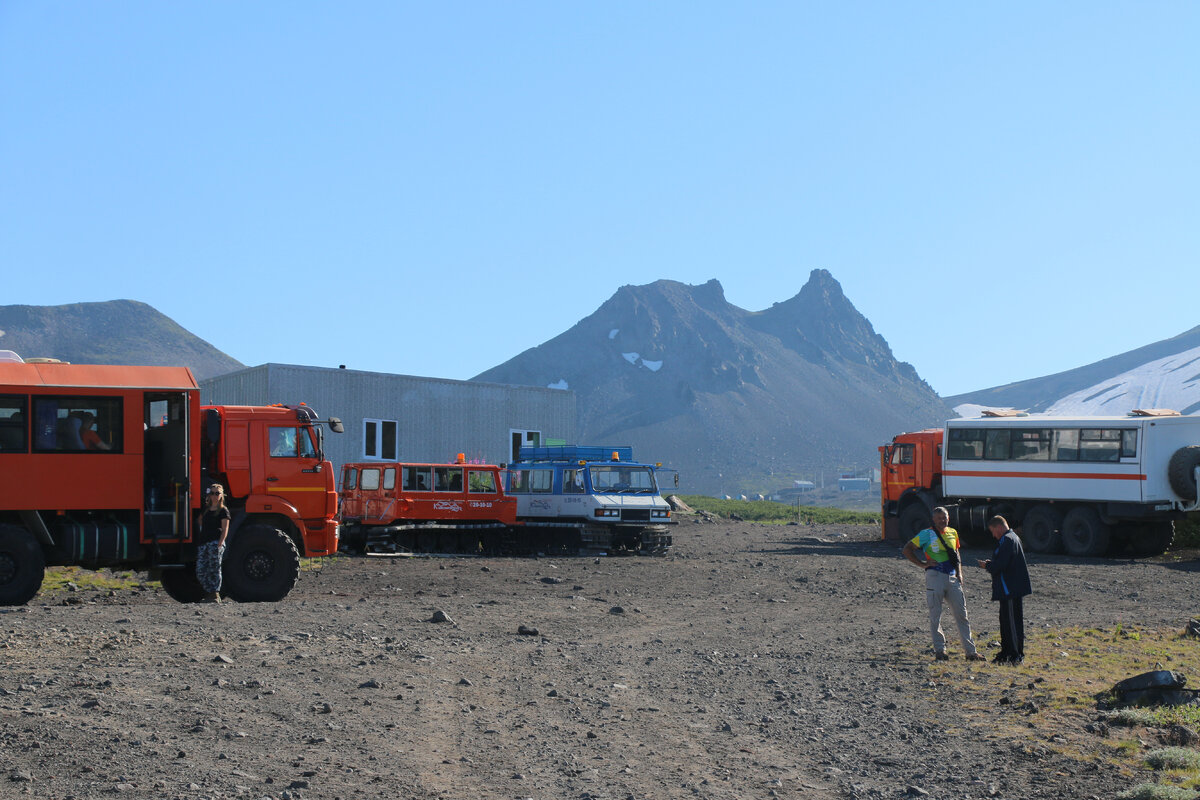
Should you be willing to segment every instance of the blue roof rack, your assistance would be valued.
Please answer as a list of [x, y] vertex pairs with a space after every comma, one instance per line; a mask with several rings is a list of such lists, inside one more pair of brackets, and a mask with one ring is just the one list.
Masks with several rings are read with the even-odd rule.
[[537, 462], [558, 461], [575, 462], [583, 461], [594, 462], [605, 462], [612, 461], [613, 452], [617, 453], [617, 459], [622, 462], [633, 462], [633, 451], [631, 446], [595, 446], [565, 445], [563, 446], [521, 447], [518, 455], [521, 462]]

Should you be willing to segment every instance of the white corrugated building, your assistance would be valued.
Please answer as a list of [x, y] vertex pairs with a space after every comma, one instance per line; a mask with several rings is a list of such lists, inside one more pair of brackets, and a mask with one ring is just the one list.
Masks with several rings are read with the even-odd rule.
[[433, 378], [353, 370], [268, 363], [200, 381], [202, 404], [255, 405], [307, 403], [323, 418], [340, 417], [345, 427], [345, 434], [326, 433], [326, 453], [337, 469], [346, 462], [363, 460], [452, 461], [457, 453], [464, 453], [469, 460], [490, 463], [513, 462], [516, 448], [523, 444], [575, 443], [577, 417], [575, 392], [566, 390]]

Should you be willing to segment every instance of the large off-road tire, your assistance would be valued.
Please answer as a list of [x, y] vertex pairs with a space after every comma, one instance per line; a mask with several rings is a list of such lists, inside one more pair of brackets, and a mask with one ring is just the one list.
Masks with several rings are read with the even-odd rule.
[[239, 530], [232, 536], [224, 558], [222, 593], [239, 602], [276, 602], [286, 597], [297, 581], [299, 570], [299, 554], [294, 543], [286, 533], [264, 524], [255, 524]]
[[193, 563], [181, 569], [163, 569], [160, 578], [164, 591], [173, 599], [181, 603], [198, 603], [207, 595], [196, 575], [195, 564]]
[[1174, 537], [1174, 522], [1159, 520], [1138, 525], [1130, 532], [1128, 544], [1133, 556], [1137, 558], [1142, 558], [1156, 556], [1165, 552], [1171, 547]]
[[45, 557], [40, 545], [33, 535], [23, 528], [15, 525], [0, 525], [0, 606], [24, 605], [37, 594], [43, 581], [45, 569]]
[[1034, 507], [1027, 512], [1022, 522], [1021, 538], [1031, 552], [1049, 554], [1061, 553], [1063, 549], [1062, 528], [1063, 521], [1062, 514], [1055, 508], [1047, 504], [1041, 504]]
[[1088, 506], [1075, 506], [1064, 517], [1062, 528], [1062, 538], [1066, 551], [1073, 556], [1102, 556], [1108, 553], [1111, 544], [1112, 527], [1104, 523], [1096, 510]]
[[1198, 489], [1194, 473], [1196, 466], [1200, 465], [1200, 445], [1193, 445], [1180, 448], [1171, 457], [1168, 464], [1168, 479], [1170, 487], [1180, 497], [1186, 500], [1196, 500]]
[[899, 516], [899, 533], [901, 542], [906, 542], [910, 540], [923, 530], [932, 527], [932, 517], [930, 512], [921, 502], [915, 502], [906, 507]]

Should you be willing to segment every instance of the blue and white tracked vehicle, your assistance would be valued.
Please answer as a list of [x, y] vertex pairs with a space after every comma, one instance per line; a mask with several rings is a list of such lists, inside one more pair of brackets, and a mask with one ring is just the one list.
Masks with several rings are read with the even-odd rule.
[[649, 554], [665, 552], [673, 543], [668, 526], [674, 524], [670, 507], [660, 493], [656, 478], [662, 464], [634, 462], [631, 447], [567, 446], [521, 447], [518, 461], [508, 465], [506, 492], [517, 499], [517, 519], [527, 525], [567, 526], [579, 532], [579, 545], [586, 549]]

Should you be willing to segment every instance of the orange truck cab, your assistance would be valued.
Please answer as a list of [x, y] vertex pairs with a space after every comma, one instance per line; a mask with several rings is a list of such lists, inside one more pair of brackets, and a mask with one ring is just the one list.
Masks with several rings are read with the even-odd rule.
[[[187, 368], [0, 362], [0, 573], [0, 605], [24, 604], [38, 592], [47, 564], [145, 569], [160, 577], [169, 595], [183, 602], [197, 601], [204, 595], [194, 574], [196, 524], [205, 489], [222, 482], [233, 517], [225, 558], [223, 592], [237, 601], [278, 600], [287, 595], [298, 577], [298, 556], [332, 553], [337, 547], [336, 502], [331, 464], [322, 456], [320, 419], [307, 407], [200, 407], [198, 385]], [[324, 421], [337, 431], [341, 422]]]

